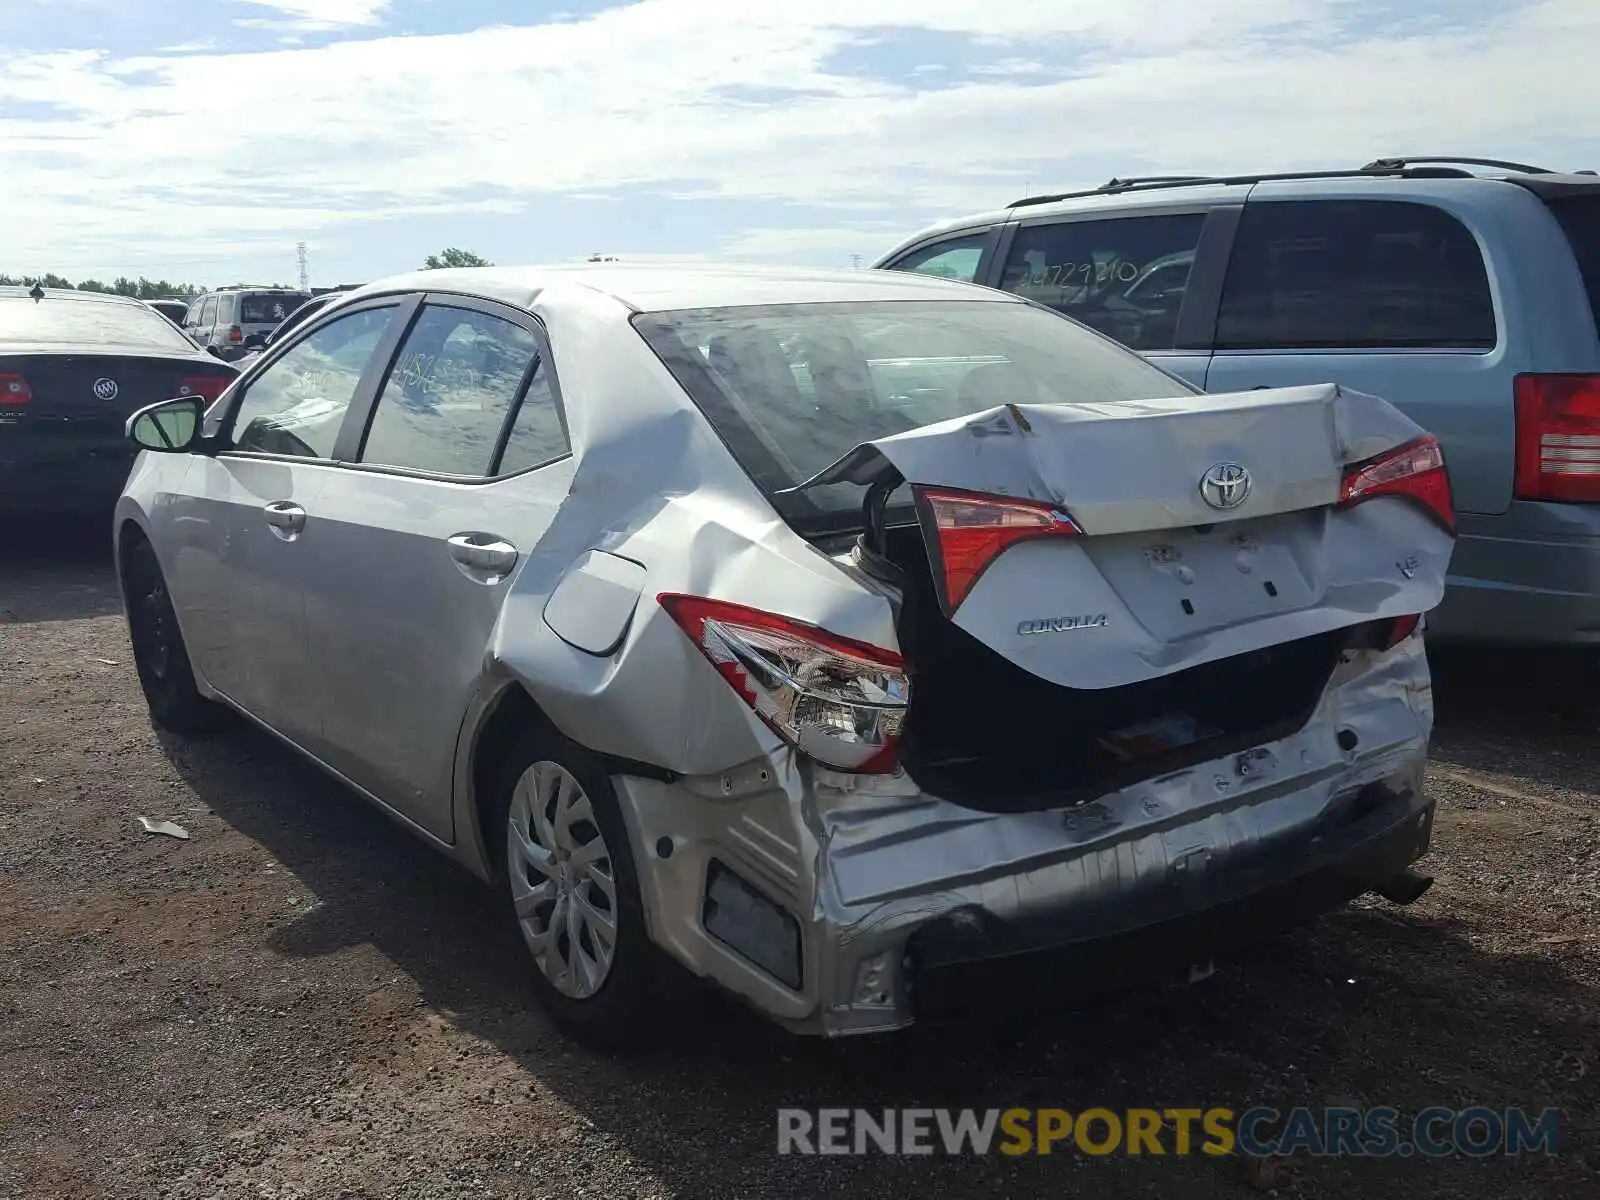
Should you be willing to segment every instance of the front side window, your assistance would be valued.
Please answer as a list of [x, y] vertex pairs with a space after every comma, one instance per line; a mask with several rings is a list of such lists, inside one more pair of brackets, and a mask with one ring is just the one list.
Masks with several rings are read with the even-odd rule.
[[1050, 306], [1139, 351], [1173, 349], [1176, 339], [1178, 318], [1205, 219], [1204, 214], [1189, 213], [1086, 221], [1082, 220], [1024, 226], [1016, 231], [1002, 275], [1001, 288]]
[[892, 269], [970, 282], [975, 281], [983, 250], [988, 240], [988, 234], [977, 234], [939, 243], [916, 250], [894, 263]]
[[[1192, 395], [1195, 390], [1132, 353], [1040, 308], [1007, 300], [871, 302], [704, 309], [640, 314], [633, 322], [757, 483], [772, 494], [806, 481], [859, 444], [946, 419], [971, 415], [1007, 404], [1077, 404]], [[809, 491], [807, 503], [833, 512], [858, 506], [861, 494], [851, 484]]]
[[352, 312], [314, 331], [271, 364], [249, 384], [233, 417], [233, 444], [235, 449], [324, 459], [332, 457], [339, 430], [365, 370], [394, 316], [394, 305]]
[[1495, 313], [1483, 259], [1475, 238], [1459, 220], [1435, 206], [1403, 201], [1254, 201], [1244, 207], [1225, 281], [1216, 337], [1216, 349], [1493, 348], [1497, 340]]
[[469, 309], [428, 305], [422, 311], [401, 346], [393, 368], [376, 405], [360, 455], [362, 463], [478, 478], [490, 474], [501, 432], [524, 379], [540, 350], [533, 332], [506, 319]]

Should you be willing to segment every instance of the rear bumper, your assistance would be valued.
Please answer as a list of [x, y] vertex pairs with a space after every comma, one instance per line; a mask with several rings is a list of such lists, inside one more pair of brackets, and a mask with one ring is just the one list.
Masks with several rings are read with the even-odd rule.
[[993, 921], [981, 910], [956, 913], [920, 928], [908, 942], [905, 969], [915, 1017], [923, 1021], [944, 1020], [994, 1008], [1101, 998], [1124, 988], [1166, 977], [1183, 978], [1188, 969], [1251, 942], [1314, 919], [1394, 877], [1427, 852], [1435, 805], [1402, 779], [1398, 793], [1387, 784], [1373, 784], [1346, 801], [1361, 816], [1330, 825], [1321, 837], [1310, 836], [1287, 857], [1261, 856], [1255, 866], [1234, 866], [1219, 880], [1204, 880], [1205, 871], [1176, 881], [1147, 913], [1109, 912], [1106, 927], [1091, 936], [1071, 938], [1079, 924], [1071, 914], [1046, 914], [1009, 922]]
[[[1326, 911], [1393, 875], [1425, 852], [1433, 809], [1423, 796], [1423, 773], [1433, 714], [1431, 686], [1419, 637], [1340, 668], [1307, 726], [1278, 741], [1124, 789], [1078, 807], [1021, 813], [980, 813], [924, 794], [908, 778], [833, 778], [774, 759], [714, 779], [665, 782], [619, 778], [651, 937], [671, 954], [794, 1031], [835, 1036], [892, 1030], [961, 1006], [940, 1000], [965, 989], [988, 1004], [1031, 980], [1059, 993], [1064, 979], [1101, 971], [1103, 985], [1187, 968], [1234, 943]], [[732, 872], [770, 907], [727, 941], [707, 929], [707, 881], [715, 863]], [[786, 983], [758, 964], [791, 935], [799, 943], [800, 979]], [[752, 954], [734, 945], [740, 936], [764, 939]]]
[[124, 442], [87, 441], [75, 442], [69, 439], [20, 439], [10, 445], [0, 429], [0, 511], [79, 513], [103, 510], [109, 513], [126, 482], [137, 454]]
[[1487, 517], [1462, 516], [1444, 601], [1428, 618], [1429, 639], [1469, 643], [1565, 647], [1600, 647], [1600, 506], [1515, 502], [1505, 515]]

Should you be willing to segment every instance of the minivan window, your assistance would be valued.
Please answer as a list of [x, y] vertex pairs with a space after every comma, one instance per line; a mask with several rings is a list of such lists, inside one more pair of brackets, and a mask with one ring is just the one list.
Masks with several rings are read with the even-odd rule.
[[1563, 198], [1551, 202], [1550, 206], [1571, 244], [1588, 296], [1592, 315], [1600, 335], [1600, 196]]
[[1061, 311], [1138, 351], [1173, 349], [1179, 313], [1206, 216], [1194, 213], [1086, 221], [1078, 220], [1025, 226], [1017, 230], [1002, 274], [1001, 287]]
[[[718, 308], [640, 314], [633, 322], [749, 473], [770, 495], [804, 482], [860, 444], [942, 420], [975, 414], [1007, 404], [1077, 404], [1150, 399], [1191, 395], [1194, 389], [1131, 353], [1040, 307], [1002, 299], [981, 301], [857, 302]], [[835, 512], [860, 506], [860, 489], [837, 484], [807, 494], [811, 507]]]
[[984, 247], [988, 239], [987, 232], [951, 240], [942, 241], [915, 251], [894, 263], [892, 269], [970, 282], [975, 280]]
[[1483, 258], [1475, 238], [1459, 220], [1435, 206], [1407, 201], [1319, 200], [1251, 202], [1244, 207], [1225, 281], [1216, 335], [1216, 349], [1494, 348], [1497, 341], [1495, 314]]
[[239, 297], [240, 310], [238, 324], [277, 324], [296, 308], [311, 297], [307, 294], [298, 293], [254, 294], [245, 293]]

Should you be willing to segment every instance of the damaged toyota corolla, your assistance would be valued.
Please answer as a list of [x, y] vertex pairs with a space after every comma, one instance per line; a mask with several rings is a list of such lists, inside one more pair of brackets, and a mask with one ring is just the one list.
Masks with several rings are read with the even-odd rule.
[[368, 284], [269, 349], [207, 413], [189, 396], [146, 409], [128, 424], [141, 455], [117, 511], [118, 564], [140, 678], [157, 724], [196, 732], [230, 709], [264, 726], [501, 890], [531, 954], [533, 988], [563, 1029], [604, 1044], [650, 1032], [657, 985], [684, 967], [794, 1030], [831, 1036], [886, 1031], [1024, 993], [1062, 997], [1203, 966], [1227, 948], [1374, 891], [1402, 904], [1420, 894], [1433, 810], [1422, 783], [1433, 705], [1420, 619], [1439, 602], [1455, 535], [1449, 481], [1437, 442], [1384, 401], [1328, 385], [1207, 396], [1068, 318], [1008, 294], [909, 274], [622, 265], [435, 271]]

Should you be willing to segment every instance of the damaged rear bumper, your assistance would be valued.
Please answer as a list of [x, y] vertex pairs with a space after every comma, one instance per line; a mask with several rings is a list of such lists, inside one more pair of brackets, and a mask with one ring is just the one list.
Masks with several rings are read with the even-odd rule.
[[1238, 944], [1314, 917], [1391, 878], [1427, 851], [1434, 808], [1423, 792], [1423, 771], [1432, 721], [1431, 688], [1419, 638], [1392, 652], [1340, 667], [1308, 725], [1289, 737], [1126, 788], [1078, 807], [1019, 813], [979, 813], [926, 795], [907, 779], [852, 780], [765, 761], [716, 779], [617, 780], [633, 836], [647, 920], [654, 940], [697, 973], [714, 979], [790, 1029], [832, 1036], [885, 1031], [1011, 1000], [1089, 995], [1186, 969]]

